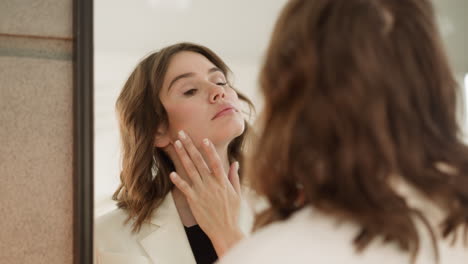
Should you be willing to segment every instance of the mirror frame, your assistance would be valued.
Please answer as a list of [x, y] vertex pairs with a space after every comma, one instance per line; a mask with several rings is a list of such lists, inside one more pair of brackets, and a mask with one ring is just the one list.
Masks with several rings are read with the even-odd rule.
[[93, 0], [73, 0], [73, 118], [73, 263], [78, 264], [93, 264], [93, 201], [94, 197], [93, 158], [94, 141], [93, 78]]

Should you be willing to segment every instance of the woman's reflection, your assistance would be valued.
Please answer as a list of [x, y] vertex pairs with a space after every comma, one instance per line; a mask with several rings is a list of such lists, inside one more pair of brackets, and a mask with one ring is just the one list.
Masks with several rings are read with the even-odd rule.
[[[122, 161], [121, 182], [113, 197], [118, 205], [117, 209], [97, 219], [95, 231], [96, 263], [212, 263], [250, 230], [253, 218], [248, 207], [241, 199], [238, 168], [247, 131], [247, 124], [241, 112], [241, 100], [252, 108], [251, 102], [232, 87], [229, 79], [230, 69], [216, 54], [206, 47], [189, 43], [180, 43], [165, 48], [148, 56], [139, 63], [126, 82], [116, 104], [119, 120], [122, 148]], [[170, 178], [170, 173], [173, 180], [179, 188], [175, 188]]]

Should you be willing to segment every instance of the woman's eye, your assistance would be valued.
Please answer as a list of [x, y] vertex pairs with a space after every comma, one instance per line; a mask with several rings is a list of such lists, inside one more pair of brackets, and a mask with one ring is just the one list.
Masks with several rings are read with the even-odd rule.
[[227, 85], [227, 82], [217, 82], [216, 85], [224, 86]]
[[197, 91], [197, 89], [189, 89], [191, 90], [186, 90], [188, 91], [184, 92], [184, 95], [189, 96], [194, 95]]

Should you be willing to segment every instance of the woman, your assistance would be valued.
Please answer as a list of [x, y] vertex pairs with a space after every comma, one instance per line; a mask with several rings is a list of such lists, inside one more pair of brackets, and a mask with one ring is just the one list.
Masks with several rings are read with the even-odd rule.
[[[242, 115], [241, 100], [251, 106], [250, 100], [233, 89], [228, 79], [229, 70], [225, 63], [213, 52], [205, 47], [189, 43], [179, 43], [165, 48], [148, 56], [138, 64], [124, 86], [116, 105], [119, 118], [123, 155], [122, 162], [121, 183], [113, 197], [119, 208], [98, 219], [95, 227], [96, 263], [213, 263], [249, 231], [253, 219], [246, 205], [242, 203], [238, 172], [242, 149], [245, 139], [247, 125]], [[179, 187], [174, 189], [174, 183]]]
[[240, 243], [222, 259], [220, 263], [370, 263], [375, 264], [436, 263], [459, 264], [468, 262], [468, 147], [462, 143], [457, 123], [456, 106], [458, 88], [445, 56], [435, 21], [433, 8], [429, 0], [290, 0], [282, 12], [275, 28], [260, 77], [265, 104], [263, 116], [263, 132], [253, 154], [255, 161], [248, 169], [254, 190], [268, 198], [271, 207], [257, 218], [257, 225], [263, 227], [248, 239]]

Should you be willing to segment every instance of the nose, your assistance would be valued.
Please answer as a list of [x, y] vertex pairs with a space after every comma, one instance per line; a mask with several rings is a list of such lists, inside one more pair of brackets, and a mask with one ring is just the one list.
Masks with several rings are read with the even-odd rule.
[[210, 101], [211, 103], [215, 103], [225, 98], [225, 91], [223, 87], [218, 85], [212, 84], [211, 83], [210, 92]]

